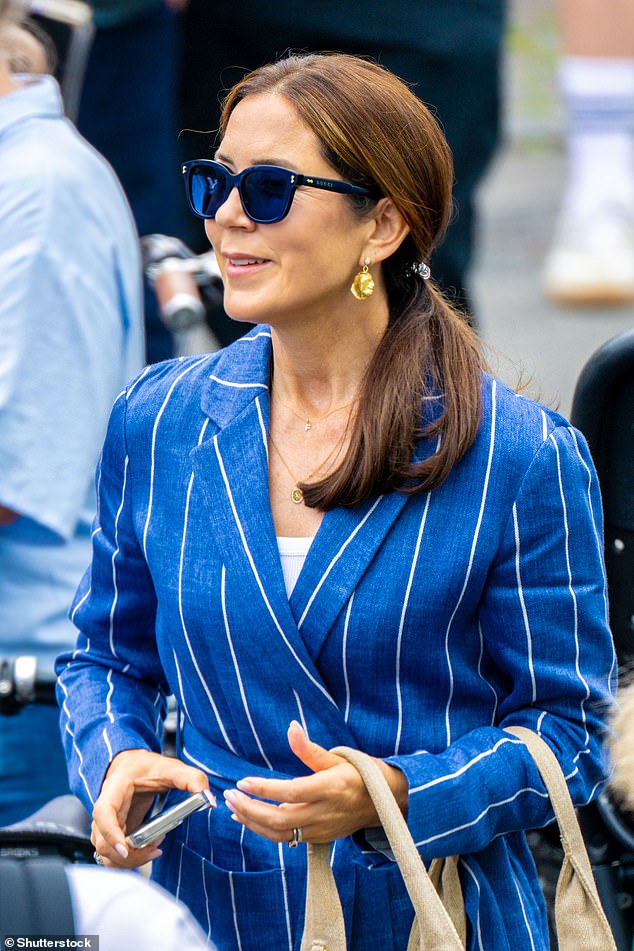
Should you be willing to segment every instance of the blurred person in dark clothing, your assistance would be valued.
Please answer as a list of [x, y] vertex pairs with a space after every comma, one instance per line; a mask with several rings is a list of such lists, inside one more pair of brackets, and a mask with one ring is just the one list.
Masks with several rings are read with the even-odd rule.
[[[180, 11], [188, 0], [91, 0], [97, 29], [86, 71], [77, 125], [82, 133], [112, 164], [128, 197], [140, 236], [152, 233], [178, 234], [182, 231], [185, 208], [178, 179], [178, 158], [177, 82], [180, 47]], [[149, 364], [173, 356], [174, 344], [171, 332], [162, 323], [153, 291], [145, 285], [146, 356]]]

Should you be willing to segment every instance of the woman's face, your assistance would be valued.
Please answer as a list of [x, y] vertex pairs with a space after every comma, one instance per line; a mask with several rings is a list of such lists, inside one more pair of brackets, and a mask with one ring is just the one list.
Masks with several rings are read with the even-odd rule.
[[[363, 255], [371, 224], [368, 218], [360, 217], [346, 196], [301, 186], [295, 193], [289, 213], [282, 221], [267, 225], [253, 223], [243, 211], [237, 189], [233, 189], [213, 220], [205, 221], [206, 232], [215, 250], [224, 281], [224, 304], [226, 312], [235, 319], [256, 323], [268, 323], [279, 328], [300, 322], [307, 324], [324, 318], [331, 319], [354, 303], [349, 288]], [[303, 174], [340, 179], [340, 175], [323, 159], [318, 138], [283, 96], [271, 92], [248, 96], [238, 104], [231, 115], [226, 132], [215, 158], [234, 173], [256, 164], [278, 165]]]

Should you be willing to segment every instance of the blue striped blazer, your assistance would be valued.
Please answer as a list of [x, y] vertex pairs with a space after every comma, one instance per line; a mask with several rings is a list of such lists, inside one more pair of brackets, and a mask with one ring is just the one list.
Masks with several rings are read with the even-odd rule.
[[[224, 351], [149, 367], [115, 402], [98, 474], [99, 509], [93, 539], [93, 560], [76, 597], [72, 615], [80, 633], [76, 650], [59, 658], [61, 721], [73, 787], [90, 808], [112, 756], [129, 746], [157, 749], [166, 694], [174, 693], [182, 719], [182, 759], [207, 771], [220, 805], [169, 834], [154, 870], [156, 878], [189, 904], [220, 950], [298, 949], [303, 909], [305, 855], [254, 835], [231, 820], [221, 792], [247, 774], [299, 775], [304, 769], [287, 748], [286, 728], [296, 718], [323, 747], [350, 744], [395, 763], [409, 779], [409, 826], [424, 859], [458, 852], [469, 927], [468, 948], [531, 951], [548, 948], [543, 903], [522, 830], [543, 825], [553, 817], [542, 782], [522, 743], [502, 730], [511, 723], [536, 729], [555, 750], [576, 803], [587, 802], [603, 781], [602, 724], [614, 685], [614, 653], [607, 625], [599, 489], [584, 440], [563, 418], [484, 376], [484, 414], [478, 438], [441, 487], [425, 495], [385, 494], [355, 508], [326, 513], [289, 601], [286, 595], [268, 498], [267, 451], [270, 332], [260, 327]], [[406, 948], [411, 912], [397, 868], [361, 834], [335, 843], [333, 857], [352, 948]]]

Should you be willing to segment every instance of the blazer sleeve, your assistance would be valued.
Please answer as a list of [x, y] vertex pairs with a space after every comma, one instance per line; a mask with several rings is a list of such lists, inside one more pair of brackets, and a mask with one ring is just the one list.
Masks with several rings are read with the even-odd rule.
[[71, 787], [90, 810], [98, 795], [109, 763], [118, 752], [134, 747], [159, 751], [166, 702], [167, 686], [157, 650], [154, 629], [156, 598], [153, 584], [134, 525], [133, 476], [126, 443], [126, 392], [118, 397], [113, 408], [97, 474], [98, 509], [93, 531], [93, 555], [91, 564], [80, 585], [71, 610], [71, 618], [79, 629], [76, 650], [59, 655], [57, 665], [61, 731], [67, 758]]
[[557, 754], [575, 804], [582, 805], [594, 796], [605, 778], [604, 723], [612, 702], [616, 667], [612, 641], [607, 622], [607, 599], [603, 558], [601, 501], [596, 477], [584, 438], [569, 425], [555, 427], [536, 453], [514, 500], [480, 605], [479, 618], [485, 649], [505, 677], [507, 688], [499, 703], [494, 725], [481, 727], [455, 739], [439, 754], [423, 751], [388, 759], [405, 773], [409, 784], [408, 824], [424, 858], [479, 851], [502, 833], [544, 826], [553, 816], [544, 785], [524, 744], [504, 731], [504, 726], [523, 725], [539, 733]]

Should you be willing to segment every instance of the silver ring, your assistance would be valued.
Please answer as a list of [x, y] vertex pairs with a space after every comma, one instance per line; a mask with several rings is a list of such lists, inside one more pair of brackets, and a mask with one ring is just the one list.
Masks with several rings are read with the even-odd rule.
[[100, 853], [98, 851], [94, 851], [93, 856], [95, 863], [101, 866], [104, 866], [104, 862], [102, 857]]
[[303, 840], [303, 833], [301, 828], [295, 827], [293, 831], [292, 839], [288, 843], [289, 848], [294, 848], [298, 846]]

